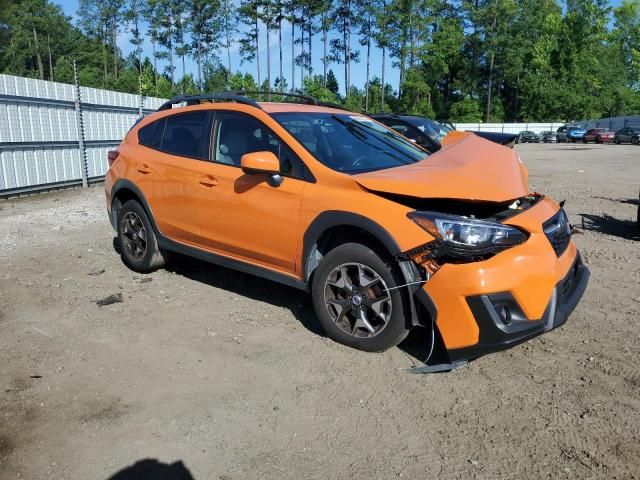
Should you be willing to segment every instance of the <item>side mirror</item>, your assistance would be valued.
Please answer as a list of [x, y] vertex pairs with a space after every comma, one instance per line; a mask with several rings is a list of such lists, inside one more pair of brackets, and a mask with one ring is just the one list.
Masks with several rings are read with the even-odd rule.
[[277, 188], [284, 180], [280, 174], [280, 164], [278, 159], [271, 151], [260, 151], [244, 154], [241, 158], [241, 165], [242, 171], [246, 174], [268, 174], [268, 184]]

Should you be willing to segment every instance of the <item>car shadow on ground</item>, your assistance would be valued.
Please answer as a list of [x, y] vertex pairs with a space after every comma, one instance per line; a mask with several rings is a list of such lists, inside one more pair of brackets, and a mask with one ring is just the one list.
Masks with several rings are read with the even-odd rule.
[[[228, 268], [211, 264], [191, 257], [173, 253], [166, 269], [195, 281], [261, 302], [289, 309], [297, 320], [309, 331], [323, 337], [327, 336], [318, 323], [312, 304], [310, 294], [295, 288]], [[397, 347], [411, 358], [409, 359], [414, 365], [423, 361], [429, 353], [430, 339], [430, 332], [423, 328], [414, 328], [407, 338]]]
[[[640, 240], [640, 230], [636, 221], [632, 220], [621, 220], [608, 215], [603, 215], [581, 214], [582, 220], [582, 226], [583, 230], [596, 232], [605, 234], [629, 240]], [[627, 202], [631, 203], [632, 201]]]
[[108, 480], [195, 480], [191, 473], [181, 460], [171, 464], [166, 464], [154, 459], [143, 459], [123, 469], [111, 476]]
[[[297, 320], [309, 331], [319, 336], [327, 337], [318, 323], [311, 301], [310, 294], [301, 290], [239, 271], [205, 262], [195, 258], [171, 252], [170, 260], [166, 266], [167, 270], [190, 279], [258, 301], [289, 309]], [[406, 354], [415, 367], [429, 357], [431, 332], [424, 328], [414, 328], [403, 342], [399, 343], [398, 348]], [[113, 247], [120, 255], [120, 247], [117, 237], [113, 237]], [[431, 355], [430, 363], [440, 360], [435, 355]]]

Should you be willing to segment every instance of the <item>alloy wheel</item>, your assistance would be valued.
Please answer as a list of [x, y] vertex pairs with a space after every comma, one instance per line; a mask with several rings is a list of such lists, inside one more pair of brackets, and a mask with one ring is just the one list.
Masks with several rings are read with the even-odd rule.
[[324, 290], [324, 297], [325, 305], [330, 316], [337, 326], [347, 334], [360, 338], [369, 338], [378, 335], [387, 325], [391, 318], [392, 310], [392, 299], [386, 284], [379, 274], [369, 267], [359, 263], [345, 263], [334, 268], [326, 279]]
[[134, 212], [127, 212], [122, 221], [121, 225], [123, 246], [134, 260], [139, 260], [143, 258], [147, 249], [147, 234], [142, 221], [138, 215]]

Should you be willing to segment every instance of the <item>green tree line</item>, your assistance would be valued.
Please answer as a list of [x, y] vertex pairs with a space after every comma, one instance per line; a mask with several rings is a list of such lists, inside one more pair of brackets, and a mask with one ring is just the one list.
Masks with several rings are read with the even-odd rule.
[[[163, 97], [181, 93], [211, 92], [232, 89], [267, 89], [305, 93], [329, 101], [340, 102], [353, 111], [398, 111], [460, 121], [533, 121], [570, 120], [640, 113], [640, 0], [625, 0], [614, 8], [605, 0], [415, 0], [81, 0], [75, 24], [56, 4], [45, 0], [0, 0], [0, 72], [63, 82], [73, 81], [72, 61], [76, 61], [81, 85]], [[124, 57], [117, 44], [123, 34], [132, 44], [132, 53]], [[357, 68], [364, 73], [364, 83], [354, 86], [352, 71]], [[239, 53], [243, 72], [232, 72], [232, 56]], [[388, 79], [391, 68], [400, 73], [398, 83], [391, 85]], [[185, 69], [189, 58], [195, 66], [193, 74]], [[144, 56], [143, 45], [150, 46], [151, 56]]]

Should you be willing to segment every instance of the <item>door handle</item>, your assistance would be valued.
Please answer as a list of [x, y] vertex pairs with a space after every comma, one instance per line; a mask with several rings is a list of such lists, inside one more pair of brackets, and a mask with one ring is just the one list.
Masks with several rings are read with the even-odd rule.
[[138, 172], [143, 174], [147, 174], [151, 173], [151, 170], [147, 164], [142, 164], [142, 166], [138, 167], [137, 170]]
[[213, 187], [218, 185], [218, 180], [215, 178], [208, 175], [207, 176], [201, 177], [199, 181], [200, 184], [206, 187]]

